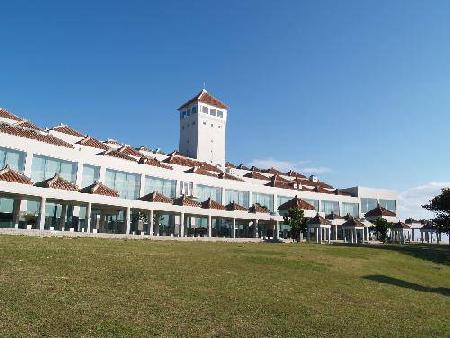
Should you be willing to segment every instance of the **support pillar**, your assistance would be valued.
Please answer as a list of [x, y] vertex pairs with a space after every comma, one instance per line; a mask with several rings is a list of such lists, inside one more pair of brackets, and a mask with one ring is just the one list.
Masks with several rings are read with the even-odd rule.
[[184, 227], [185, 219], [185, 215], [182, 211], [182, 213], [180, 213], [180, 230], [179, 235], [180, 237], [184, 237]]
[[44, 230], [45, 228], [45, 222], [46, 202], [46, 198], [42, 196], [40, 205], [39, 222], [39, 228], [40, 230]]
[[311, 238], [310, 228], [308, 226], [307, 231], [307, 241], [310, 242]]
[[353, 229], [350, 229], [350, 241], [352, 245], [354, 242], [354, 233]]
[[314, 228], [314, 231], [317, 245], [319, 242], [319, 228]]
[[254, 235], [253, 233], [254, 237], [253, 235], [254, 238], [258, 238], [258, 230], [259, 224], [257, 223], [259, 223], [257, 219], [255, 219], [254, 222]]
[[86, 215], [87, 231], [89, 234], [91, 231], [91, 203], [88, 203], [87, 207], [86, 208]]
[[15, 229], [17, 229], [19, 228], [20, 210], [21, 204], [21, 200], [19, 199], [14, 199], [13, 206], [13, 224]]
[[335, 236], [335, 239], [337, 242], [338, 238], [338, 226], [337, 225], [333, 226], [335, 227], [335, 234], [334, 232]]
[[154, 235], [154, 211], [152, 210], [150, 210], [149, 214], [148, 218], [149, 216], [149, 235], [152, 236]]
[[232, 220], [232, 225], [231, 234], [232, 238], [236, 238], [236, 220], [234, 217]]
[[131, 209], [132, 208], [128, 207], [126, 209], [126, 233], [127, 235], [130, 234], [131, 224]]
[[62, 232], [65, 228], [66, 219], [67, 209], [67, 204], [63, 204], [62, 207], [61, 215], [59, 221], [59, 226]]
[[328, 228], [328, 236], [327, 241], [329, 245], [331, 241], [331, 228], [332, 227]]
[[210, 215], [208, 215], [208, 237], [210, 237], [211, 239], [212, 235], [212, 216]]

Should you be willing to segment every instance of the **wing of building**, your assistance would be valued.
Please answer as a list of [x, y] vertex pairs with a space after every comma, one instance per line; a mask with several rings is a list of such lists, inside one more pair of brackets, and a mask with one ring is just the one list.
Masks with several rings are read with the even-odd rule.
[[0, 109], [0, 227], [8, 227], [40, 230], [127, 234], [140, 234], [180, 236], [257, 237], [269, 234], [284, 237], [289, 236], [289, 227], [282, 225], [283, 217], [290, 205], [304, 210], [305, 216], [351, 216], [362, 219], [367, 212], [375, 213], [381, 207], [390, 218], [396, 219], [397, 193], [390, 191], [359, 187], [338, 189], [314, 176], [308, 177], [295, 171], [281, 172], [274, 168], [251, 168], [226, 162], [226, 130], [228, 106], [204, 90], [179, 107], [180, 127], [179, 150], [168, 154], [149, 147], [135, 147], [110, 139], [104, 141], [94, 138], [96, 130], [77, 130], [62, 123], [46, 130], [4, 109]]

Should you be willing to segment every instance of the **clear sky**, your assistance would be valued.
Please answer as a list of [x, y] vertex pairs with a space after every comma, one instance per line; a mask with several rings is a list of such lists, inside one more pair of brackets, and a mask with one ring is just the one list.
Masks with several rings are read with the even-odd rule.
[[178, 118], [176, 108], [199, 91], [205, 81], [208, 91], [230, 105], [227, 135], [227, 158], [234, 163], [274, 164], [282, 168], [291, 167], [318, 175], [338, 187], [361, 185], [399, 190], [405, 206], [437, 191], [450, 180], [450, 1], [444, 0], [265, 1], [1, 1], [0, 6], [0, 105], [43, 126], [49, 127], [62, 122], [101, 139], [111, 137], [132, 145], [146, 145], [172, 151], [178, 146]]

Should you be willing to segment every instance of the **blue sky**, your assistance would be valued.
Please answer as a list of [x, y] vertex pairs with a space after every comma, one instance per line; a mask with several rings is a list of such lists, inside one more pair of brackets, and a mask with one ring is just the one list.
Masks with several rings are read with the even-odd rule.
[[236, 163], [273, 164], [318, 173], [319, 177], [339, 187], [358, 185], [395, 189], [402, 193], [406, 203], [413, 203], [409, 196], [428, 196], [450, 181], [449, 129], [450, 125], [450, 1], [397, 0], [316, 1], [38, 1], [5, 1], [0, 4], [1, 19], [0, 24], [0, 105], [43, 126], [49, 126], [63, 122], [99, 138], [112, 137], [133, 145], [157, 146], [167, 151], [175, 149], [178, 143], [177, 106], [200, 90], [204, 81], [209, 92], [231, 105], [227, 135], [227, 158]]

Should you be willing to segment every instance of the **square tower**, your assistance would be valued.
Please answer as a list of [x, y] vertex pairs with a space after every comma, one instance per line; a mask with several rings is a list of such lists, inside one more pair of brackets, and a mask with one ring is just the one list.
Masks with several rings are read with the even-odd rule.
[[201, 92], [178, 108], [180, 115], [180, 128], [179, 151], [183, 155], [203, 161], [214, 165], [218, 165], [221, 169], [225, 170], [225, 138], [227, 115], [228, 107], [223, 103], [209, 94], [204, 88]]

